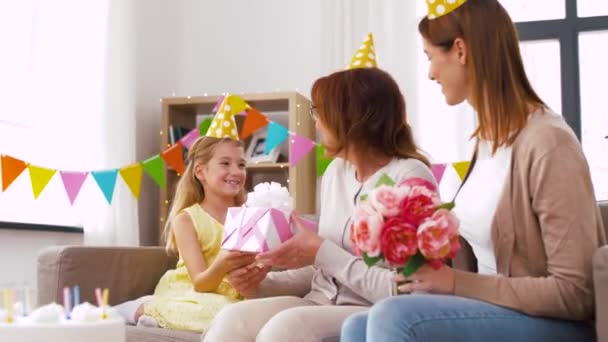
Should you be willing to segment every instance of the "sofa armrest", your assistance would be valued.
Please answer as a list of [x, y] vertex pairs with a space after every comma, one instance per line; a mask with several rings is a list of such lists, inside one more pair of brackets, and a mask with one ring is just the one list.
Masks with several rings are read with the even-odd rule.
[[595, 253], [593, 261], [593, 273], [595, 297], [596, 319], [596, 326], [598, 341], [603, 342], [608, 342], [608, 244], [598, 249]]
[[62, 302], [63, 287], [79, 285], [80, 289], [81, 302], [95, 303], [94, 288], [110, 288], [110, 296], [109, 300], [112, 305], [153, 293], [156, 284], [166, 270], [175, 266], [176, 258], [168, 255], [162, 247], [99, 247], [77, 246], [55, 246], [43, 249], [38, 255], [37, 276], [37, 285], [38, 303], [42, 305], [52, 302]]

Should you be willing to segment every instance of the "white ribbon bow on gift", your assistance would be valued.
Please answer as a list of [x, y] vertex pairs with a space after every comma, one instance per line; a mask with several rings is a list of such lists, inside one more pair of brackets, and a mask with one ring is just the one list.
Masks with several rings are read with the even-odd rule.
[[253, 192], [249, 192], [246, 204], [247, 207], [266, 207], [275, 208], [287, 211], [293, 211], [293, 201], [286, 187], [281, 186], [281, 184], [274, 182], [269, 183], [265, 182], [256, 185]]

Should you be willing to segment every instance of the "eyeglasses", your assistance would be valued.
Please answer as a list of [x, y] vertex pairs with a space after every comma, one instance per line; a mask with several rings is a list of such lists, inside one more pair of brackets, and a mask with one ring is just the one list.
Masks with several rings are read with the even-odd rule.
[[310, 117], [311, 115], [312, 120], [316, 122], [318, 118], [318, 113], [317, 115], [316, 109], [317, 107], [313, 105], [311, 105], [309, 111]]

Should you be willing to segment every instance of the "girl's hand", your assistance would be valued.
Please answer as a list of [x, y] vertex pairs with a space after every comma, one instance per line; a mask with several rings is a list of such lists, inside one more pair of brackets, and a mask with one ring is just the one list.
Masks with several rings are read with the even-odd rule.
[[221, 250], [213, 262], [212, 267], [219, 271], [223, 274], [227, 274], [232, 271], [239, 268], [249, 265], [253, 263], [255, 259], [255, 254], [250, 252], [235, 251]]
[[409, 277], [406, 277], [402, 274], [398, 274], [392, 279], [397, 282], [399, 292], [408, 293], [415, 291], [422, 291], [432, 293], [454, 295], [454, 270], [446, 265], [437, 270], [428, 265], [424, 265]]
[[255, 296], [259, 285], [266, 275], [270, 270], [270, 267], [255, 263], [241, 268], [236, 269], [228, 273], [228, 280], [239, 293], [246, 298], [251, 298]]
[[280, 268], [295, 269], [314, 264], [317, 253], [323, 241], [323, 239], [313, 232], [304, 228], [300, 228], [298, 232], [290, 239], [282, 244], [274, 250], [264, 253], [258, 255], [256, 259], [265, 265], [275, 266]]

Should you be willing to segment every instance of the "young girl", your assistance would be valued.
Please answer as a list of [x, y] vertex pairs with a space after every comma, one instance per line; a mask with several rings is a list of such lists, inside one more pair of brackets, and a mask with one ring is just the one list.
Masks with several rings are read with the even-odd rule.
[[254, 255], [250, 253], [231, 251], [220, 251], [223, 232], [223, 224], [228, 207], [241, 205], [244, 201], [244, 185], [246, 173], [243, 146], [241, 142], [226, 138], [201, 137], [192, 146], [189, 152], [186, 171], [178, 182], [172, 206], [165, 230], [168, 251], [178, 252], [179, 260], [175, 269], [167, 271], [160, 280], [153, 296], [147, 296], [136, 301], [130, 306], [138, 309], [130, 316], [139, 324], [149, 326], [159, 326], [165, 328], [196, 331], [204, 331], [211, 320], [224, 306], [239, 300], [241, 296], [226, 279], [226, 273], [254, 262]]

